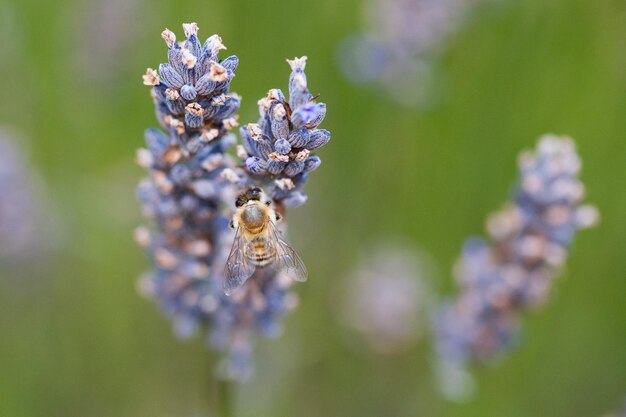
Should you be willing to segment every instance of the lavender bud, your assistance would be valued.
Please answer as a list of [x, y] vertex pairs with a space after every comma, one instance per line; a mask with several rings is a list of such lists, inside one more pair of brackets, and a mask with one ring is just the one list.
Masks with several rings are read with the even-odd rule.
[[304, 162], [293, 160], [292, 160], [285, 166], [284, 171], [285, 175], [289, 177], [293, 177], [300, 173], [304, 170], [305, 164]]
[[281, 154], [282, 155], [287, 155], [291, 150], [291, 146], [287, 140], [283, 139], [280, 139], [275, 142], [274, 147], [277, 153]]
[[254, 174], [259, 175], [265, 174], [267, 171], [267, 162], [257, 157], [250, 157], [246, 159], [245, 163], [248, 170]]
[[321, 164], [321, 160], [319, 157], [315, 156], [310, 156], [312, 157], [307, 158], [304, 163], [304, 171], [306, 172], [310, 172], [316, 170]]
[[167, 64], [159, 64], [159, 73], [160, 77], [168, 86], [180, 89], [184, 84], [183, 78], [181, 76], [171, 65]]
[[328, 143], [330, 139], [330, 131], [323, 129], [316, 129], [310, 132], [310, 137], [309, 141], [306, 145], [306, 149], [312, 150], [320, 147]]
[[196, 95], [196, 90], [192, 85], [186, 84], [181, 88], [180, 92], [180, 96], [182, 96], [184, 100], [190, 101], [194, 100], [196, 98], [197, 94]]
[[297, 129], [306, 125], [308, 125], [322, 118], [326, 110], [324, 105], [320, 103], [309, 103], [302, 106], [292, 113], [292, 122], [293, 126]]
[[287, 119], [286, 111], [284, 107], [281, 103], [277, 103], [272, 107], [271, 114], [271, 130], [274, 138], [279, 139], [287, 139], [289, 132], [289, 123]]
[[309, 141], [310, 137], [308, 129], [304, 128], [299, 129], [291, 131], [288, 137], [288, 140], [292, 147], [297, 148], [301, 148], [305, 146]]
[[287, 60], [292, 70], [289, 81], [289, 85], [290, 107], [295, 110], [307, 103], [310, 100], [311, 96], [307, 88], [307, 79], [304, 70], [306, 66], [307, 58], [306, 56], [299, 58], [295, 58], [292, 60]]
[[239, 64], [239, 60], [237, 56], [233, 55], [226, 58], [222, 61], [220, 63], [224, 68], [232, 72], [234, 72]]
[[279, 160], [271, 159], [269, 159], [268, 162], [267, 171], [269, 174], [276, 175], [280, 173], [285, 167], [287, 163], [287, 162]]

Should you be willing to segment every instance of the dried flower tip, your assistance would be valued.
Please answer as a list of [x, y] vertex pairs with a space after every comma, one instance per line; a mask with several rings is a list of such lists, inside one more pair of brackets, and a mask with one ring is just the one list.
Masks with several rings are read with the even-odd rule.
[[267, 98], [268, 98], [274, 101], [283, 101], [284, 97], [283, 94], [280, 89], [273, 88], [275, 89], [271, 89], [268, 91]]
[[248, 123], [247, 127], [253, 140], [259, 140], [262, 134], [262, 131], [257, 123]]
[[543, 236], [538, 236], [531, 235], [520, 238], [520, 242], [519, 250], [521, 255], [527, 258], [534, 259], [539, 259], [544, 252], [548, 243]]
[[284, 98], [281, 91], [278, 89], [270, 89], [265, 97], [257, 101], [261, 115], [264, 115], [269, 109], [276, 101], [282, 101]]
[[181, 59], [184, 64], [190, 69], [194, 68], [196, 64], [197, 60], [197, 57], [191, 53], [192, 52], [185, 48], [183, 48], [181, 52]]
[[167, 194], [171, 192], [173, 188], [172, 182], [168, 179], [166, 174], [160, 171], [153, 170], [151, 173], [151, 176], [154, 183], [162, 192]]
[[197, 23], [193, 22], [191, 23], [183, 23], [183, 29], [186, 37], [188, 38], [192, 36], [192, 35], [196, 35], [199, 29]]
[[248, 154], [244, 147], [241, 145], [237, 145], [236, 149], [236, 153], [239, 158], [243, 160], [247, 158], [248, 156]]
[[213, 140], [219, 136], [219, 130], [215, 128], [210, 128], [212, 129], [206, 129], [202, 131], [202, 133], [201, 137], [203, 141], [208, 142], [212, 141]]
[[[182, 217], [181, 216], [177, 216], [175, 217], [171, 217], [166, 219], [164, 225], [164, 229], [167, 233], [168, 230], [173, 231], [180, 230], [183, 225], [184, 222]], [[171, 192], [171, 188], [170, 191], [165, 191], [163, 192], [169, 193]]]
[[164, 269], [168, 270], [172, 270], [178, 265], [178, 261], [176, 256], [171, 252], [164, 248], [157, 248], [154, 253], [155, 261], [158, 265]]
[[238, 127], [239, 125], [238, 120], [239, 116], [237, 115], [234, 116], [223, 120], [223, 124], [225, 128], [229, 130], [235, 127]]
[[195, 241], [188, 242], [185, 247], [186, 252], [192, 255], [197, 257], [201, 257], [208, 256], [211, 251], [211, 246], [209, 242], [205, 240], [193, 240]]
[[228, 78], [228, 73], [226, 69], [221, 65], [215, 61], [211, 61], [211, 66], [209, 74], [209, 79], [216, 82], [222, 82], [227, 80]]
[[291, 190], [295, 188], [295, 184], [293, 182], [290, 178], [281, 178], [283, 179], [278, 179], [274, 181], [277, 186], [282, 190], [286, 191]]
[[490, 236], [497, 240], [500, 240], [510, 236], [520, 230], [523, 226], [522, 222], [523, 220], [521, 214], [517, 208], [511, 205], [507, 207], [502, 211], [494, 214], [488, 218], [486, 226]]
[[153, 278], [151, 274], [146, 273], [141, 276], [137, 283], [137, 290], [140, 295], [146, 297], [153, 297], [155, 293], [155, 286], [153, 280]]
[[151, 86], [155, 86], [160, 84], [160, 78], [156, 70], [155, 70], [151, 68], [147, 68], [146, 72], [143, 76], [143, 84], [146, 85]]
[[202, 116], [204, 111], [203, 107], [198, 103], [194, 102], [189, 104], [185, 107], [185, 110], [189, 113], [195, 116]]
[[170, 127], [176, 127], [176, 122], [178, 122], [178, 118], [177, 120], [176, 118], [171, 116], [168, 114], [167, 116], [163, 117], [163, 122]]
[[295, 159], [295, 160], [299, 162], [303, 162], [307, 159], [310, 154], [310, 152], [308, 149], [304, 149], [302, 150], [296, 154]]
[[171, 100], [178, 100], [180, 97], [179, 91], [173, 88], [167, 88], [165, 91], [166, 96]]
[[168, 29], [166, 28], [161, 34], [162, 39], [164, 40], [168, 48], [170, 49], [174, 47], [176, 41], [176, 37], [174, 33]]
[[151, 237], [149, 229], [143, 226], [142, 226], [135, 228], [134, 235], [134, 239], [140, 246], [144, 247], [144, 248], [149, 246], [151, 242]]
[[257, 104], [261, 112], [261, 114], [263, 114], [268, 111], [271, 106], [273, 102], [270, 98], [266, 97], [263, 98], [259, 100], [258, 100]]
[[227, 99], [228, 99], [232, 97], [224, 94], [221, 94], [213, 98], [211, 102], [213, 106], [220, 106], [224, 105]]
[[143, 148], [139, 148], [136, 152], [136, 156], [135, 160], [138, 165], [144, 168], [150, 168], [154, 162], [154, 158], [151, 152], [147, 149]]
[[278, 104], [274, 106], [272, 113], [273, 113], [272, 116], [277, 119], [280, 119], [286, 116], [286, 111], [285, 107], [281, 104]]
[[558, 226], [566, 224], [571, 218], [571, 208], [567, 206], [558, 205], [554, 205], [546, 208], [543, 214], [543, 220], [548, 224], [552, 226]]
[[179, 135], [184, 133], [185, 129], [184, 123], [176, 118], [169, 115], [168, 115], [164, 117], [164, 122], [169, 126], [172, 128], [176, 129], [176, 131]]
[[535, 194], [541, 191], [543, 187], [543, 183], [542, 179], [539, 175], [535, 174], [531, 175], [529, 174], [523, 178], [521, 185], [523, 189], [532, 194]]
[[226, 168], [220, 173], [220, 177], [228, 181], [228, 182], [235, 183], [239, 182], [241, 180], [239, 176], [233, 169], [229, 168]]
[[177, 146], [170, 146], [164, 153], [163, 155], [163, 159], [168, 163], [172, 165], [178, 161], [182, 156], [182, 152], [180, 148]]
[[273, 152], [268, 155], [268, 157], [271, 159], [280, 162], [287, 162], [289, 161], [289, 157], [286, 155], [281, 155], [275, 152]]
[[576, 210], [575, 217], [576, 224], [581, 228], [587, 228], [592, 227], [598, 224], [600, 220], [600, 216], [599, 212], [597, 208], [591, 205], [585, 205], [580, 207]]
[[222, 154], [213, 154], [204, 160], [202, 164], [202, 167], [208, 171], [212, 171], [216, 169], [221, 165], [224, 158]]
[[208, 46], [211, 51], [213, 54], [217, 54], [220, 50], [227, 50], [226, 46], [222, 43], [222, 38], [218, 35], [216, 34], [211, 36], [208, 40]]
[[306, 65], [307, 60], [307, 56], [303, 56], [299, 58], [297, 57], [296, 56], [293, 60], [287, 59], [287, 61], [290, 66], [292, 70], [298, 70], [296, 69], [304, 70]]

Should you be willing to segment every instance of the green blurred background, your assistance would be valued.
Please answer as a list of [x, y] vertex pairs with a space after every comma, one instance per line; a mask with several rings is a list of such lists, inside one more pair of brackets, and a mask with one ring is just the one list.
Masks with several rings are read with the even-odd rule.
[[[3, 81], [0, 124], [21, 131], [34, 164], [44, 179], [63, 232], [56, 251], [46, 263], [19, 270], [0, 269], [0, 416], [168, 417], [211, 416], [214, 399], [210, 376], [215, 356], [206, 352], [200, 339], [184, 344], [172, 338], [171, 325], [152, 302], [142, 299], [135, 290], [136, 277], [150, 265], [131, 239], [133, 227], [143, 222], [133, 189], [144, 172], [133, 163], [135, 149], [143, 145], [143, 129], [156, 125], [148, 90], [140, 81], [144, 70], [166, 60], [166, 49], [158, 34], [167, 26], [182, 37], [181, 22], [197, 21], [203, 39], [216, 32], [241, 61], [232, 89], [243, 96], [240, 122], [256, 121], [256, 102], [271, 87], [286, 88], [289, 70], [284, 58], [307, 54], [309, 85], [328, 104], [329, 112], [323, 127], [332, 131], [332, 142], [320, 152], [324, 163], [308, 184], [309, 204], [289, 213], [291, 239], [309, 266], [310, 280], [297, 288], [302, 300], [299, 309], [288, 317], [282, 339], [257, 341], [257, 376], [236, 390], [237, 416], [462, 416], [599, 416], [618, 407], [626, 391], [626, 77], [626, 3], [622, 0], [511, 0], [483, 10], [449, 43], [440, 68], [448, 84], [446, 99], [428, 111], [403, 107], [372, 91], [356, 87], [344, 79], [335, 62], [335, 47], [344, 36], [361, 29], [360, 0], [303, 2], [276, 0], [261, 2], [228, 1], [68, 0], [0, 0], [0, 77]], [[464, 237], [482, 232], [485, 215], [501, 206], [516, 175], [516, 155], [546, 132], [572, 135], [578, 143], [589, 200], [600, 208], [602, 225], [579, 235], [565, 271], [544, 311], [527, 317], [522, 345], [497, 366], [475, 370], [479, 386], [474, 398], [462, 405], [444, 401], [438, 394], [431, 371], [431, 346], [427, 340], [402, 355], [382, 356], [358, 346], [361, 341], [339, 324], [335, 295], [359, 257], [362, 247], [384, 236], [401, 236], [430, 251], [440, 273], [431, 280], [441, 295], [454, 292], [451, 269]]]

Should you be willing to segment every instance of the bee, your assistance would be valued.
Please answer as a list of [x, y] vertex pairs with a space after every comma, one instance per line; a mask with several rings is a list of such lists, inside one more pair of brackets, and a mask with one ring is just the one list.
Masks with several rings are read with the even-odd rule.
[[272, 206], [272, 202], [259, 187], [251, 187], [237, 196], [235, 204], [237, 209], [230, 223], [230, 227], [236, 231], [232, 247], [226, 263], [223, 285], [224, 292], [228, 295], [245, 283], [253, 274], [257, 267], [273, 266], [277, 271], [284, 271], [297, 281], [305, 281], [307, 277], [307, 270], [301, 258], [283, 238], [275, 223], [281, 220], [281, 216]]

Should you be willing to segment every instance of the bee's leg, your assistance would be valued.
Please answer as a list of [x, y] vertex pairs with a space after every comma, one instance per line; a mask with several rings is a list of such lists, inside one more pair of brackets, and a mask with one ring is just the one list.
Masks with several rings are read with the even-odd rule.
[[275, 212], [275, 219], [276, 221], [280, 221], [282, 218], [283, 217], [279, 214], [281, 213]]
[[231, 219], [229, 223], [229, 227], [232, 229], [234, 229], [235, 228], [234, 219]]

